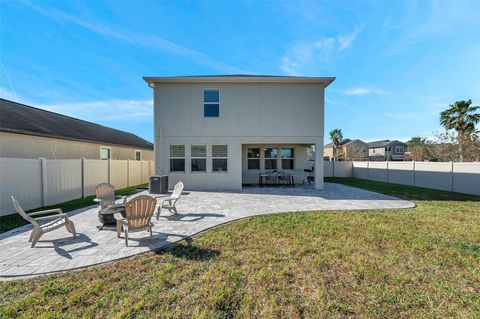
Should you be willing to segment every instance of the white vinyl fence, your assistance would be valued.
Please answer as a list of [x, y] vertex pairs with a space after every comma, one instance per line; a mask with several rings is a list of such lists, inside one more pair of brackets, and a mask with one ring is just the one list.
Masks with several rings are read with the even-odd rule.
[[0, 158], [0, 216], [8, 215], [15, 212], [10, 198], [11, 194], [16, 197], [24, 209], [29, 210], [44, 206], [48, 206], [83, 197], [94, 195], [95, 185], [104, 182], [112, 183], [116, 189], [120, 189], [148, 182], [149, 176], [153, 174], [154, 166], [152, 161], [112, 160], [75, 159], [59, 160], [6, 158]]
[[375, 161], [371, 162], [331, 161], [324, 161], [324, 171], [325, 177], [351, 177], [389, 183], [393, 183], [463, 193], [476, 195], [480, 195], [480, 163], [433, 162], [419, 162], [415, 161], [407, 162], [381, 162]]

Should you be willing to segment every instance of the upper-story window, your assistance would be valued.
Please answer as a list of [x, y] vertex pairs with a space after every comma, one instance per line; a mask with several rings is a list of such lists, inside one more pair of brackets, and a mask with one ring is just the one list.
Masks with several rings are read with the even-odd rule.
[[395, 146], [395, 153], [404, 153], [404, 146]]
[[142, 154], [140, 150], [135, 150], [135, 160], [139, 161], [142, 160]]
[[203, 93], [204, 111], [204, 117], [219, 117], [219, 90], [217, 89], [205, 89]]

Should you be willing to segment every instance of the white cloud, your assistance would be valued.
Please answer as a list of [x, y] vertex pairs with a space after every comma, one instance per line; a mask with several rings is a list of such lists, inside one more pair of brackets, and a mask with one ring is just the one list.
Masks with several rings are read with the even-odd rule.
[[331, 61], [333, 54], [341, 52], [352, 46], [363, 26], [361, 25], [348, 34], [338, 35], [334, 37], [327, 37], [308, 42], [297, 42], [287, 49], [281, 60], [281, 68], [286, 74], [293, 75], [304, 74], [316, 64], [323, 61], [323, 63]]
[[360, 87], [356, 87], [348, 89], [342, 91], [343, 94], [348, 95], [359, 96], [372, 94], [383, 95], [387, 94], [388, 93], [383, 90], [378, 88]]
[[242, 73], [242, 70], [229, 64], [217, 60], [203, 53], [193, 49], [188, 48], [168, 40], [155, 35], [151, 35], [144, 33], [134, 33], [129, 30], [117, 28], [110, 25], [90, 22], [54, 9], [46, 9], [30, 2], [22, 2], [32, 8], [41, 14], [59, 22], [68, 22], [76, 24], [96, 33], [132, 44], [140, 45], [146, 47], [152, 48], [187, 58], [198, 64], [206, 66], [220, 71], [236, 73]]

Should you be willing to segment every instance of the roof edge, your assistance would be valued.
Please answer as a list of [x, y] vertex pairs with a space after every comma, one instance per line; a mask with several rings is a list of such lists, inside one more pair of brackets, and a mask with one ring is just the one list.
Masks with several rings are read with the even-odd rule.
[[205, 82], [209, 83], [214, 82], [220, 82], [235, 83], [239, 82], [248, 83], [246, 82], [255, 83], [323, 83], [325, 87], [332, 83], [337, 77], [313, 77], [291, 76], [264, 76], [260, 75], [256, 76], [251, 75], [247, 76], [243, 75], [223, 75], [218, 76], [186, 76], [164, 77], [157, 77], [145, 76], [143, 78], [151, 88], [154, 83], [196, 83]]

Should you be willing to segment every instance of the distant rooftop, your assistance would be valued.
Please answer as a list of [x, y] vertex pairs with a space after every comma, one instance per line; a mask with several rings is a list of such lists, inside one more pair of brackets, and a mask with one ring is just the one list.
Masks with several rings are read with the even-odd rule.
[[142, 138], [134, 134], [115, 129], [67, 116], [37, 108], [23, 104], [0, 98], [0, 131], [5, 132], [31, 135], [71, 140], [110, 144], [147, 149], [153, 149], [153, 144]]
[[315, 77], [293, 76], [263, 75], [243, 74], [232, 74], [228, 75], [202, 75], [182, 76], [160, 77], [142, 77], [151, 87], [153, 83], [170, 82], [286, 82], [323, 83], [326, 87], [335, 80], [335, 77]]
[[381, 140], [377, 141], [374, 141], [366, 143], [368, 144], [369, 148], [373, 148], [384, 147], [388, 146], [394, 143], [399, 143], [403, 144], [407, 145], [406, 144], [397, 140]]

